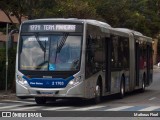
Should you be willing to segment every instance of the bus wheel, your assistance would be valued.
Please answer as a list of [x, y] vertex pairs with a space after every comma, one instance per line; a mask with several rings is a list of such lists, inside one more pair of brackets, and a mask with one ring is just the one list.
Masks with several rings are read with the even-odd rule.
[[35, 102], [38, 104], [45, 104], [46, 102], [46, 98], [40, 97], [35, 97]]
[[145, 74], [142, 81], [142, 89], [141, 87], [140, 92], [144, 92], [145, 90]]
[[101, 102], [101, 87], [99, 83], [97, 83], [95, 91], [95, 94], [94, 103], [97, 104]]
[[118, 96], [118, 98], [122, 99], [123, 98], [125, 93], [125, 89], [124, 80], [122, 80], [120, 86], [120, 92]]

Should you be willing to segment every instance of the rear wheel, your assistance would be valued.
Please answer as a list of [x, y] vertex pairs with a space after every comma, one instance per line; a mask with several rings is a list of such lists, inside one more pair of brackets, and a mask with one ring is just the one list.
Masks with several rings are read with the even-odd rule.
[[142, 89], [141, 87], [140, 92], [144, 92], [145, 90], [145, 74], [142, 81]]
[[46, 98], [40, 97], [35, 97], [35, 102], [38, 104], [45, 104], [46, 102]]

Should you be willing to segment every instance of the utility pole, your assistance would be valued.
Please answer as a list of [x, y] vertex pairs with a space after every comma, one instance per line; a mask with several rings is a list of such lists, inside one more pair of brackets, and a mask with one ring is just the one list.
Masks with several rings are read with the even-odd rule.
[[11, 39], [12, 34], [20, 32], [16, 29], [13, 30], [9, 33], [8, 34], [9, 30], [8, 32], [9, 24], [10, 23], [7, 23], [6, 28], [6, 75], [5, 86], [5, 90], [7, 93], [8, 87], [8, 49], [10, 48], [11, 44], [9, 47], [9, 44], [7, 44], [11, 41], [12, 37]]
[[8, 33], [9, 23], [7, 23], [6, 28], [6, 75], [5, 86], [5, 90], [7, 93], [8, 88], [7, 90], [8, 84]]

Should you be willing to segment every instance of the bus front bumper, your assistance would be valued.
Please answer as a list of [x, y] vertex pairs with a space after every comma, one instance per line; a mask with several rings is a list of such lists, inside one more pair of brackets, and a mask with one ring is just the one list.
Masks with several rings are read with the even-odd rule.
[[28, 85], [23, 85], [16, 81], [16, 96], [20, 98], [38, 97], [47, 97], [62, 98], [71, 98], [69, 97], [85, 98], [84, 91], [84, 85], [83, 81], [75, 85], [69, 85], [69, 84], [64, 88], [39, 88], [31, 87]]

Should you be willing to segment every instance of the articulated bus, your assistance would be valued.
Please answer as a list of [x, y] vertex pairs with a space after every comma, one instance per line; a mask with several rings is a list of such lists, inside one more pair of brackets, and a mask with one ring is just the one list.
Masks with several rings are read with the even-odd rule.
[[20, 28], [17, 53], [16, 58], [16, 93], [17, 97], [21, 98], [34, 97], [37, 104], [45, 104], [50, 99], [54, 100], [59, 99], [71, 98], [86, 99], [93, 99], [95, 103], [100, 102], [102, 96], [117, 94], [119, 98], [123, 98], [125, 93], [139, 89], [139, 90], [144, 91], [146, 86], [149, 86], [152, 82], [152, 74], [153, 70], [152, 59], [152, 39], [138, 32], [123, 28], [112, 28], [109, 24], [95, 20], [85, 19], [38, 19], [36, 20], [30, 20], [23, 22]]

